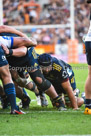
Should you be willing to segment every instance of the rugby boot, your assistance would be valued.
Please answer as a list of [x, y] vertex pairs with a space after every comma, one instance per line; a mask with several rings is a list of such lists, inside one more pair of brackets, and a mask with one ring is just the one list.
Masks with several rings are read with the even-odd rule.
[[30, 96], [26, 96], [22, 101], [22, 108], [28, 109], [29, 107], [29, 103], [30, 105], [31, 99], [28, 97]]
[[16, 109], [10, 111], [12, 112], [9, 114], [19, 114], [17, 115], [22, 114], [27, 114], [18, 108], [20, 107], [17, 106]]
[[48, 102], [46, 98], [45, 94], [41, 93], [43, 94], [41, 96], [40, 94], [41, 106], [44, 107], [48, 106]]
[[91, 115], [91, 109], [90, 109], [86, 107], [84, 113], [85, 114]]

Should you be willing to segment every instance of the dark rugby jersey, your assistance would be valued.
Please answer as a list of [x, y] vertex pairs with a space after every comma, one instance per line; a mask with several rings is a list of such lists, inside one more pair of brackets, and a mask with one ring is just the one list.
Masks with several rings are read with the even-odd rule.
[[59, 60], [56, 58], [52, 57], [52, 70], [47, 74], [43, 73], [46, 78], [48, 79], [52, 82], [61, 82], [59, 83], [64, 82], [67, 80], [68, 80], [69, 76], [67, 72], [67, 67], [71, 67], [71, 66], [61, 60]]
[[74, 91], [76, 89], [76, 85], [74, 75], [74, 73], [71, 66], [63, 61], [62, 60], [58, 60], [57, 58], [52, 57], [52, 70], [47, 74], [43, 73], [45, 78], [49, 80], [53, 85], [55, 89], [58, 94], [62, 93], [66, 94], [66, 93], [61, 84], [62, 83], [67, 81], [68, 79], [70, 83], [72, 88], [73, 88]]

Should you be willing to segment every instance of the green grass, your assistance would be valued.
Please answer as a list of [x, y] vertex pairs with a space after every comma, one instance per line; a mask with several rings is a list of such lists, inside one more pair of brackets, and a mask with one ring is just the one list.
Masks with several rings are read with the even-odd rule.
[[[11, 135], [9, 136], [18, 135], [22, 135], [20, 136], [27, 135], [55, 135], [76, 134], [80, 135], [83, 134], [91, 134], [91, 116], [89, 115], [84, 115], [83, 113], [84, 109], [84, 105], [82, 106], [80, 111], [74, 111], [71, 109], [70, 109], [67, 111], [62, 112], [58, 111], [55, 109], [53, 109], [51, 104], [49, 101], [49, 104], [47, 108], [43, 108], [39, 106], [36, 105], [36, 101], [32, 101], [28, 110], [24, 110], [28, 113], [24, 115], [11, 115], [9, 114], [9, 110], [0, 110], [0, 135]], [[82, 93], [84, 90], [84, 86], [88, 72], [87, 65], [85, 64], [72, 64], [74, 72], [75, 72], [75, 76], [77, 84], [77, 88], [79, 88]], [[32, 93], [28, 91], [28, 92], [31, 97], [31, 99], [36, 99], [33, 93]]]

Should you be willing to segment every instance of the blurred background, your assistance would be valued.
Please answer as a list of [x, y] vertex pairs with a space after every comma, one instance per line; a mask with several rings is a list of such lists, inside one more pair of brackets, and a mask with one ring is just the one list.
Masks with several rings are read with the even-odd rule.
[[43, 53], [45, 52], [50, 53], [58, 58], [60, 58], [67, 62], [72, 63], [86, 63], [85, 48], [84, 44], [82, 40], [83, 36], [87, 33], [89, 26], [89, 12], [90, 12], [88, 3], [87, 5], [85, 1], [86, 0], [11, 0], [0, 0], [0, 25], [3, 25], [1, 24], [12, 26], [21, 31], [25, 33], [30, 37], [30, 36], [34, 37], [37, 41], [38, 42], [38, 46], [36, 48], [36, 52], [39, 53]]

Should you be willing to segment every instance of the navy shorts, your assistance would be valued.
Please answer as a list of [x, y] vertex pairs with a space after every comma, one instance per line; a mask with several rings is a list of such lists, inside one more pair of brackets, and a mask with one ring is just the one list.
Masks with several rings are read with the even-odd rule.
[[2, 67], [8, 64], [8, 62], [5, 55], [4, 51], [0, 45], [0, 67]]
[[91, 42], [90, 41], [86, 41], [85, 43], [86, 53], [87, 61], [88, 65], [91, 65]]

